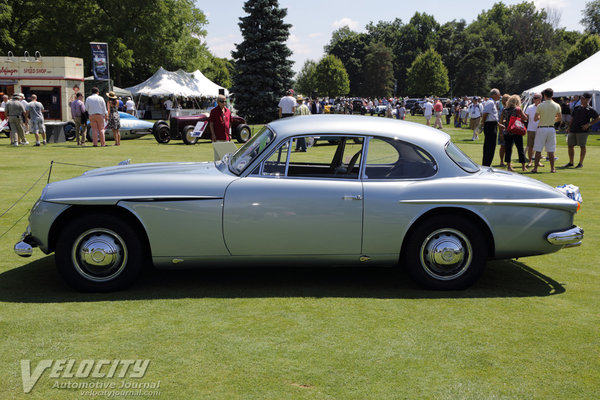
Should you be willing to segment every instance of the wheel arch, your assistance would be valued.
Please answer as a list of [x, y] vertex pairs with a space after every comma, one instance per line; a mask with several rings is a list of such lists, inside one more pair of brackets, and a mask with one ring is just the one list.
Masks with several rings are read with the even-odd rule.
[[439, 207], [427, 211], [416, 219], [411, 225], [404, 236], [403, 242], [401, 247], [400, 260], [406, 252], [406, 245], [414, 230], [424, 221], [430, 218], [437, 217], [444, 215], [450, 215], [461, 216], [474, 223], [478, 226], [483, 234], [488, 247], [488, 257], [493, 257], [495, 253], [495, 247], [494, 238], [490, 228], [486, 222], [476, 213], [468, 209], [457, 207]]
[[151, 250], [147, 232], [142, 223], [135, 214], [125, 208], [116, 205], [96, 206], [82, 206], [76, 205], [69, 208], [63, 212], [53, 221], [48, 237], [48, 252], [55, 251], [58, 238], [63, 230], [68, 224], [73, 219], [83, 215], [98, 214], [110, 214], [118, 217], [124, 220], [140, 234], [143, 250], [150, 260]]

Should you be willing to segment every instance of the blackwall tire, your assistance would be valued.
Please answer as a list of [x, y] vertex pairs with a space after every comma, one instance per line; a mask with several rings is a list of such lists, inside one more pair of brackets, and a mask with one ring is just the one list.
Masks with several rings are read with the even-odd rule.
[[169, 126], [165, 123], [161, 123], [163, 124], [155, 124], [152, 131], [155, 138], [158, 143], [163, 144], [168, 144], [171, 139], [170, 130]]
[[243, 125], [239, 125], [236, 129], [236, 139], [239, 143], [243, 144], [247, 142], [251, 137], [252, 133], [250, 127], [245, 124], [241, 124]]
[[448, 215], [439, 215], [422, 222], [410, 235], [407, 239], [402, 260], [410, 276], [418, 283], [427, 288], [439, 290], [460, 290], [468, 288], [481, 276], [485, 267], [488, 252], [485, 238], [478, 226], [462, 216]]
[[78, 217], [68, 224], [59, 235], [56, 246], [55, 258], [57, 269], [67, 283], [77, 290], [87, 292], [106, 292], [124, 289], [131, 285], [138, 276], [143, 266], [144, 256], [143, 242], [140, 237], [140, 233], [120, 218], [109, 214], [91, 214]]

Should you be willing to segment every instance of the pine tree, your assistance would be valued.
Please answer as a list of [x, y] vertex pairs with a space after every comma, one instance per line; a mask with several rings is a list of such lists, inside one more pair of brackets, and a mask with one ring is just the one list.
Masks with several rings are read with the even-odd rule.
[[243, 116], [251, 123], [263, 123], [271, 121], [277, 117], [279, 100], [291, 86], [293, 74], [291, 67], [293, 62], [289, 58], [292, 53], [286, 44], [289, 34], [290, 24], [286, 24], [283, 20], [287, 13], [287, 9], [281, 9], [277, 0], [246, 0], [243, 9], [248, 15], [240, 18], [239, 24], [243, 39], [242, 43], [236, 45], [236, 50], [232, 52], [236, 67], [232, 90], [234, 94], [235, 106], [239, 114]]

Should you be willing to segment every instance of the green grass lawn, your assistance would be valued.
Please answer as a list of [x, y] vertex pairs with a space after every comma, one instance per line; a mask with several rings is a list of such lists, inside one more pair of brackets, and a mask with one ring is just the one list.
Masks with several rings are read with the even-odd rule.
[[[585, 167], [550, 173], [547, 165], [535, 178], [554, 186], [569, 182], [580, 187], [585, 200], [575, 222], [587, 232], [583, 246], [544, 256], [489, 262], [481, 280], [469, 290], [457, 292], [436, 292], [421, 290], [405, 275], [385, 268], [295, 269], [216, 269], [185, 271], [146, 271], [133, 289], [109, 294], [81, 294], [67, 287], [55, 271], [53, 255], [47, 256], [36, 250], [30, 259], [18, 258], [11, 249], [26, 227], [28, 211], [39, 196], [46, 178], [0, 219], [0, 236], [15, 225], [0, 241], [0, 399], [83, 399], [93, 397], [75, 389], [52, 388], [58, 382], [113, 382], [119, 387], [123, 379], [53, 378], [49, 369], [29, 394], [22, 392], [21, 360], [31, 360], [32, 370], [43, 359], [105, 360], [150, 359], [145, 377], [126, 382], [161, 383], [159, 388], [134, 398], [193, 399], [584, 399], [600, 398], [600, 258], [598, 254], [600, 135], [591, 136]], [[47, 169], [51, 161], [104, 167], [129, 158], [134, 163], [162, 161], [200, 161], [212, 159], [212, 148], [207, 142], [187, 147], [181, 141], [159, 146], [152, 137], [122, 142], [121, 147], [79, 148], [72, 143], [12, 148], [4, 136], [0, 140], [0, 214], [13, 204]], [[446, 129], [458, 145], [477, 162], [481, 161], [483, 139], [471, 143], [468, 129]], [[79, 175], [88, 168], [55, 163], [52, 174], [52, 181]], [[566, 163], [567, 154], [563, 134], [557, 152], [559, 166]], [[422, 123], [422, 116], [408, 118]]]

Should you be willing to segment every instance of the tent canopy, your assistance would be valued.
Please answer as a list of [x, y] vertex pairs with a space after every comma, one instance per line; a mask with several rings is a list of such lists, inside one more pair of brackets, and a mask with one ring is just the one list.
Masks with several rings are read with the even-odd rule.
[[223, 90], [225, 95], [225, 96], [229, 96], [228, 90], [216, 84], [206, 77], [200, 70], [197, 70], [192, 73], [192, 75], [198, 83], [198, 85], [202, 92], [205, 93], [205, 96], [212, 96], [216, 97], [219, 93], [219, 90]]
[[[224, 89], [211, 81], [207, 78], [198, 70], [192, 73], [188, 73], [180, 69], [174, 72], [168, 71], [160, 67], [156, 73], [145, 81], [137, 85], [127, 88], [130, 91], [135, 95], [154, 96], [170, 96], [193, 97], [216, 97], [219, 93], [219, 89]], [[225, 92], [227, 96], [226, 88]]]
[[183, 71], [171, 72], [160, 67], [156, 73], [145, 81], [137, 85], [127, 88], [130, 91], [135, 95], [154, 96], [170, 96], [193, 97], [198, 97], [203, 96], [193, 78]]
[[534, 93], [543, 91], [546, 88], [552, 88], [554, 92], [554, 97], [580, 95], [584, 92], [588, 92], [592, 94], [593, 98], [593, 107], [600, 112], [600, 73], [600, 52], [598, 52], [565, 72], [546, 82], [524, 91], [522, 95], [529, 98], [533, 96]]

